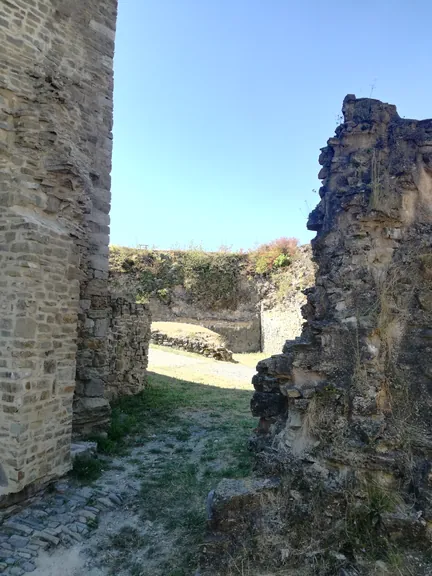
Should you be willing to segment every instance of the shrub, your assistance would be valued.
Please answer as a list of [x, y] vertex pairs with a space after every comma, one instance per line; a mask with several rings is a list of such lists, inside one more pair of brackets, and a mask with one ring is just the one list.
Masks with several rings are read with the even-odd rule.
[[160, 301], [169, 304], [172, 294], [172, 289], [177, 285], [183, 286], [190, 301], [208, 309], [235, 309], [242, 296], [242, 279], [255, 275], [269, 275], [289, 266], [297, 250], [298, 242], [295, 238], [282, 237], [248, 252], [230, 252], [228, 247], [222, 246], [218, 252], [206, 252], [197, 246], [186, 250], [161, 251], [145, 248], [136, 249], [110, 246], [110, 267], [112, 273], [126, 273], [132, 278], [136, 301], [140, 303], [147, 302], [152, 295], [158, 297]]
[[189, 293], [192, 300], [212, 309], [224, 308], [235, 309], [240, 295], [240, 285], [241, 263], [245, 258], [237, 254], [224, 252], [210, 253], [198, 250], [184, 252], [183, 259], [184, 286]]
[[74, 460], [71, 475], [81, 482], [86, 482], [90, 483], [98, 479], [103, 471], [103, 463], [96, 456], [92, 456], [85, 454], [76, 456]]
[[251, 265], [251, 271], [263, 275], [268, 274], [282, 267], [289, 266], [298, 246], [298, 239], [282, 237], [269, 243], [260, 245], [257, 249], [250, 253], [249, 257]]

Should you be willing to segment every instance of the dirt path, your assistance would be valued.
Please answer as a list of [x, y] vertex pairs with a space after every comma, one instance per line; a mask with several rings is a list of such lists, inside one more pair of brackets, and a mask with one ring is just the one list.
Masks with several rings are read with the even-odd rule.
[[[150, 358], [150, 386], [142, 395], [121, 401], [113, 412], [113, 423], [107, 438], [99, 440], [103, 473], [90, 487], [95, 490], [113, 491], [121, 496], [122, 504], [102, 511], [82, 543], [72, 545], [67, 548], [61, 546], [39, 553], [32, 576], [193, 576], [197, 571], [199, 546], [205, 534], [207, 493], [224, 477], [241, 477], [250, 474], [251, 456], [247, 450], [247, 439], [255, 423], [249, 412], [252, 368], [152, 348]], [[82, 485], [89, 483], [85, 476], [87, 468], [82, 466], [83, 483], [76, 484], [76, 490], [83, 490]]]
[[232, 387], [251, 388], [250, 383], [255, 369], [238, 363], [222, 362], [192, 354], [186, 355], [176, 352], [166, 351], [155, 347], [151, 347], [149, 357], [149, 370], [158, 373], [175, 376], [180, 379], [183, 378], [190, 379], [195, 377], [195, 381], [205, 381], [205, 383], [211, 384], [213, 379], [231, 381]]

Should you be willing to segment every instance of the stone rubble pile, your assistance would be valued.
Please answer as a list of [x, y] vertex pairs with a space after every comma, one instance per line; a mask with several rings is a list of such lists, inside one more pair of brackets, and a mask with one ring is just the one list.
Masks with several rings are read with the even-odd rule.
[[176, 348], [200, 354], [206, 357], [221, 361], [230, 362], [235, 362], [232, 351], [229, 350], [222, 346], [216, 346], [201, 339], [186, 336], [180, 337], [173, 337], [163, 333], [158, 330], [152, 330], [151, 335], [151, 342], [158, 345]]

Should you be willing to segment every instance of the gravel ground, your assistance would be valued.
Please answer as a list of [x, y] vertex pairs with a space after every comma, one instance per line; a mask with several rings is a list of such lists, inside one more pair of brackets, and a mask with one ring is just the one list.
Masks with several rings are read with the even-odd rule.
[[250, 388], [252, 389], [251, 382], [252, 377], [255, 373], [255, 369], [241, 364], [234, 364], [226, 362], [222, 362], [211, 359], [185, 355], [168, 351], [164, 351], [151, 347], [149, 357], [149, 370], [155, 372], [169, 374], [170, 372], [178, 377], [182, 376], [187, 379], [189, 374], [199, 374], [205, 377], [212, 377], [221, 378], [232, 382], [232, 387]]
[[[34, 576], [110, 576], [114, 573], [109, 567], [117, 552], [112, 550], [110, 536], [123, 528], [129, 529], [138, 526], [143, 536], [148, 537], [164, 550], [150, 559], [133, 552], [141, 570], [137, 572], [126, 566], [116, 572], [118, 576], [133, 574], [145, 575], [162, 574], [157, 568], [169, 553], [173, 537], [157, 528], [157, 523], [144, 523], [140, 520], [139, 509], [140, 482], [136, 478], [137, 473], [143, 465], [151, 474], [159, 460], [162, 464], [174, 454], [173, 449], [182, 443], [166, 434], [160, 438], [134, 449], [128, 457], [113, 458], [110, 466], [96, 483], [90, 486], [78, 486], [67, 478], [57, 483], [52, 491], [39, 495], [23, 509], [18, 510], [6, 519], [0, 516], [0, 576], [23, 576], [30, 573]], [[251, 380], [255, 369], [241, 364], [234, 364], [182, 353], [151, 348], [150, 353], [149, 371], [184, 380], [227, 388], [252, 390]], [[186, 410], [185, 419], [196, 420], [199, 425], [189, 441], [183, 443], [190, 451], [186, 454], [192, 465], [201, 454], [206, 440], [213, 438], [204, 425], [209, 418], [209, 414], [194, 410], [189, 416]]]

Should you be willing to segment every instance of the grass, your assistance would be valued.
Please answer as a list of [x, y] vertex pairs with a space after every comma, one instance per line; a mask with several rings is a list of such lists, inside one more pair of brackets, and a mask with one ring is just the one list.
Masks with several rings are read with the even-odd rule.
[[220, 346], [224, 346], [224, 340], [219, 334], [205, 327], [193, 324], [177, 322], [152, 322], [152, 331], [156, 330], [166, 335], [171, 338], [193, 338], [217, 347]]
[[264, 352], [255, 352], [252, 353], [233, 354], [233, 358], [239, 363], [246, 366], [250, 367], [255, 368], [259, 361], [269, 357], [269, 354]]
[[98, 479], [102, 473], [105, 466], [103, 462], [93, 456], [85, 455], [77, 455], [73, 462], [73, 467], [71, 473], [72, 477], [83, 483], [91, 483]]
[[[269, 353], [263, 352], [254, 352], [252, 353], [237, 353], [233, 354], [233, 358], [237, 363], [248, 367], [255, 368], [258, 362], [269, 357]], [[182, 350], [171, 348], [170, 347], [168, 351], [166, 347], [151, 343], [150, 345], [150, 349], [161, 350], [159, 351], [167, 352], [178, 355], [197, 359], [202, 360], [203, 356], [199, 354]], [[208, 362], [213, 362], [213, 360], [209, 359]], [[167, 369], [165, 367], [164, 371]]]
[[172, 348], [168, 348], [165, 346], [158, 345], [153, 343], [150, 343], [150, 349], [161, 350], [159, 351], [167, 352], [178, 355], [194, 358], [199, 359], [203, 359], [203, 356], [199, 354], [179, 349]]
[[394, 511], [400, 501], [398, 494], [385, 489], [375, 483], [369, 482], [364, 486], [362, 499], [354, 498], [349, 501], [349, 493], [347, 493], [348, 502], [347, 504], [346, 531], [348, 537], [353, 547], [360, 550], [365, 549], [371, 557], [379, 557], [387, 552], [389, 545], [387, 540], [383, 535], [381, 531], [381, 520], [384, 513]]
[[126, 273], [132, 276], [136, 282], [136, 297], [140, 300], [145, 300], [152, 296], [158, 297], [163, 302], [169, 305], [175, 285], [182, 285], [189, 297], [194, 303], [213, 310], [226, 308], [235, 310], [242, 295], [240, 279], [249, 261], [247, 254], [222, 251], [208, 253], [197, 247], [192, 247], [188, 250], [170, 250], [166, 251], [110, 246], [110, 268], [115, 273]]
[[138, 395], [121, 399], [113, 405], [113, 418], [107, 437], [97, 439], [100, 449], [107, 455], [124, 455], [126, 464], [135, 468], [134, 477], [140, 481], [141, 487], [136, 503], [140, 519], [136, 527], [124, 526], [110, 537], [108, 561], [111, 574], [126, 573], [140, 576], [151, 573], [157, 576], [188, 576], [195, 572], [200, 547], [206, 532], [206, 500], [208, 492], [224, 477], [236, 478], [250, 475], [254, 458], [247, 448], [247, 440], [256, 422], [249, 413], [250, 387], [246, 390], [226, 387], [227, 383], [224, 379], [211, 379], [212, 385], [160, 374], [150, 373], [148, 388]]

